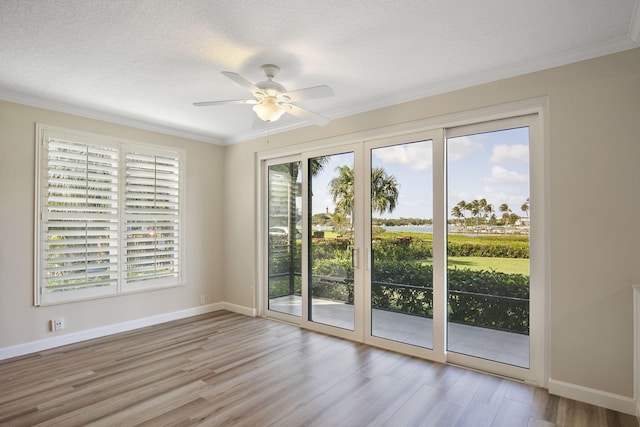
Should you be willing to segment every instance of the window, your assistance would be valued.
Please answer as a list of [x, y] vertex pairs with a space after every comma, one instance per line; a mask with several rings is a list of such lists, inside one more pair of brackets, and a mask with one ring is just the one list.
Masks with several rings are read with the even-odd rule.
[[140, 290], [179, 285], [181, 281], [182, 242], [183, 152], [46, 126], [38, 126], [37, 151], [36, 210], [36, 305], [91, 298]]

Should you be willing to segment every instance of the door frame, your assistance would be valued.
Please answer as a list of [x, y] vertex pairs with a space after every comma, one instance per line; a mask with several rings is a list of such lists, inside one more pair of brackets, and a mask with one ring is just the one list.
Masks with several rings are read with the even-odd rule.
[[371, 153], [373, 149], [424, 141], [432, 140], [433, 176], [432, 190], [433, 202], [433, 320], [433, 348], [427, 348], [390, 340], [372, 335], [371, 330], [372, 323], [371, 300], [371, 244], [372, 240], [371, 229], [371, 203], [365, 203], [364, 220], [365, 233], [364, 237], [366, 264], [364, 281], [365, 291], [364, 324], [365, 328], [364, 343], [409, 355], [423, 358], [442, 363], [446, 362], [445, 346], [446, 342], [446, 329], [443, 320], [446, 310], [446, 293], [441, 286], [436, 286], [435, 283], [443, 283], [445, 278], [446, 258], [442, 256], [444, 249], [443, 239], [435, 236], [441, 236], [445, 237], [446, 229], [443, 225], [447, 213], [436, 208], [446, 201], [446, 193], [443, 181], [440, 174], [443, 163], [436, 160], [443, 156], [443, 133], [442, 129], [436, 129], [378, 138], [364, 141], [364, 188], [371, 188], [371, 174], [366, 172], [372, 169]]
[[[311, 330], [361, 342], [363, 341], [363, 308], [364, 292], [362, 252], [363, 242], [363, 229], [362, 221], [352, 219], [354, 232], [354, 280], [354, 327], [353, 331], [309, 320], [308, 302], [309, 298], [309, 244], [310, 240], [309, 231], [309, 222], [310, 214], [308, 210], [309, 206], [309, 159], [321, 156], [348, 153], [354, 152], [354, 172], [362, 169], [363, 148], [361, 143], [352, 143], [342, 145], [303, 152], [301, 156], [302, 162], [302, 201], [302, 215], [303, 219], [302, 246], [302, 298], [303, 302], [300, 326]], [[364, 193], [363, 181], [359, 173], [354, 173], [354, 206], [353, 215], [363, 211]]]
[[266, 243], [264, 236], [268, 236], [269, 226], [269, 166], [294, 162], [302, 160], [299, 154], [290, 154], [284, 156], [267, 158], [259, 162], [259, 169], [257, 173], [260, 178], [257, 188], [258, 220], [256, 227], [258, 240], [256, 262], [256, 270], [258, 273], [256, 283], [260, 284], [256, 288], [254, 295], [254, 307], [257, 307], [257, 316], [267, 316], [271, 318], [293, 324], [300, 325], [300, 317], [276, 311], [269, 310], [268, 273], [268, 240]]
[[[266, 316], [304, 326], [290, 318], [279, 318], [266, 310], [265, 299], [265, 273], [266, 269], [265, 222], [265, 161], [287, 157], [302, 159], [304, 152], [349, 151], [340, 147], [356, 143], [364, 147], [368, 142], [397, 137], [405, 138], [409, 135], [429, 131], [442, 133], [442, 144], [434, 144], [434, 158], [444, 156], [444, 133], [447, 128], [476, 124], [526, 115], [535, 115], [535, 124], [530, 141], [530, 163], [531, 201], [530, 216], [537, 219], [531, 221], [530, 260], [536, 259], [531, 264], [531, 277], [535, 276], [536, 286], [532, 286], [530, 298], [536, 302], [531, 308], [531, 327], [538, 332], [530, 336], [530, 365], [527, 375], [522, 375], [523, 368], [452, 354], [446, 353], [446, 333], [434, 333], [434, 352], [420, 352], [412, 355], [439, 362], [461, 364], [467, 367], [521, 380], [547, 388], [549, 375], [549, 316], [550, 262], [551, 258], [548, 197], [549, 193], [549, 138], [546, 123], [548, 99], [544, 96], [499, 105], [351, 133], [321, 140], [311, 141], [280, 148], [256, 152], [256, 200], [257, 204], [256, 223], [257, 236], [254, 305], [259, 316]], [[359, 338], [356, 334], [345, 334], [345, 338], [377, 346], [382, 344], [370, 337], [365, 339], [364, 334]], [[434, 174], [434, 187], [445, 188], [445, 182], [435, 182], [446, 176], [446, 169]], [[437, 301], [446, 308], [446, 291], [438, 296], [434, 288], [434, 311]], [[434, 210], [434, 222], [444, 223], [447, 213]], [[446, 267], [446, 255], [442, 260], [435, 259], [436, 248], [434, 247], [434, 263]], [[436, 234], [446, 234], [446, 228], [439, 231], [434, 230], [434, 246]], [[364, 237], [361, 232], [360, 240], [357, 244], [362, 249]], [[445, 162], [434, 162], [434, 166], [446, 167]], [[322, 328], [311, 328], [320, 332], [333, 333]], [[364, 314], [362, 312], [360, 330], [364, 327]], [[363, 263], [364, 251], [360, 250], [361, 267]], [[446, 279], [442, 277], [436, 278], [434, 270], [434, 282]], [[411, 355], [405, 348], [399, 351]], [[442, 219], [437, 221], [436, 215], [442, 215]], [[303, 232], [309, 232], [305, 224]], [[446, 331], [444, 324], [441, 330]]]
[[530, 199], [529, 268], [529, 367], [525, 368], [464, 354], [446, 351], [447, 362], [522, 380], [531, 383], [541, 385], [545, 383], [546, 373], [545, 351], [547, 316], [547, 282], [546, 278], [548, 252], [545, 247], [549, 243], [545, 201], [545, 182], [547, 175], [543, 172], [547, 164], [544, 160], [544, 149], [540, 131], [542, 118], [540, 113], [536, 112], [529, 114], [523, 114], [449, 127], [445, 129], [444, 140], [446, 146], [447, 138], [484, 133], [527, 126], [529, 127], [529, 177]]

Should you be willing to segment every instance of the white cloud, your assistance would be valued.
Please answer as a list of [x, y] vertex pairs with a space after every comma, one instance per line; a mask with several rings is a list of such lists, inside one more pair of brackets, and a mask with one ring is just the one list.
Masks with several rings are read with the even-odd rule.
[[432, 165], [432, 144], [424, 142], [392, 146], [373, 150], [376, 157], [386, 163], [394, 163], [408, 166], [411, 170], [418, 171], [429, 169]]
[[491, 156], [489, 159], [490, 162], [495, 163], [500, 163], [504, 162], [515, 161], [527, 163], [529, 160], [529, 150], [528, 145], [522, 144], [515, 145], [494, 145]]
[[447, 144], [447, 157], [449, 161], [453, 161], [462, 159], [468, 157], [472, 156], [482, 149], [482, 145], [481, 144], [467, 137], [457, 137], [448, 139]]
[[470, 195], [466, 192], [462, 191], [458, 191], [451, 189], [449, 189], [447, 193], [448, 193], [449, 198], [452, 199], [465, 200], [470, 198]]
[[494, 166], [491, 170], [491, 176], [485, 179], [487, 183], [495, 185], [515, 185], [526, 184], [528, 181], [528, 177], [525, 175], [521, 175], [514, 171], [510, 171], [499, 166]]

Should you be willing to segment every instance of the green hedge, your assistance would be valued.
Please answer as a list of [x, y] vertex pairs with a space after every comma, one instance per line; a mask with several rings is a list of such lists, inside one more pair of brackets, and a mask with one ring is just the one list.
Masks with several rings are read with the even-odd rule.
[[377, 239], [372, 242], [372, 249], [376, 257], [382, 259], [390, 259], [421, 260], [433, 257], [432, 241], [424, 239], [414, 238], [410, 236], [404, 237], [396, 237], [389, 239]]
[[[529, 258], [529, 247], [528, 238], [520, 236], [477, 236], [453, 235], [449, 238], [447, 249], [448, 256], [496, 257], [504, 258]], [[432, 235], [419, 233], [383, 233], [372, 242], [372, 248], [375, 252], [380, 254], [380, 258], [389, 258], [411, 260], [423, 259], [432, 257]]]
[[[475, 271], [467, 269], [448, 270], [448, 280], [449, 296], [448, 300], [449, 320], [466, 324], [527, 334], [529, 329], [529, 277], [521, 274], [509, 274], [492, 271]], [[432, 292], [433, 274], [432, 266], [413, 262], [379, 261], [374, 264], [372, 275], [372, 304], [374, 308], [384, 309], [428, 317], [433, 315], [433, 296]]]
[[455, 243], [449, 242], [447, 251], [449, 256], [495, 257], [504, 258], [529, 258], [529, 244], [516, 242], [508, 245], [487, 243]]
[[[529, 332], [529, 277], [518, 274], [509, 274], [492, 271], [475, 271], [467, 269], [454, 269], [448, 271], [449, 296], [448, 301], [449, 321], [525, 334]], [[374, 264], [372, 275], [372, 308], [394, 311], [426, 317], [433, 317], [433, 271], [432, 266], [413, 262], [379, 261]], [[319, 271], [314, 271], [313, 296], [324, 297], [352, 303], [353, 287], [351, 280], [329, 279], [342, 274], [351, 266], [343, 261], [324, 260]]]
[[348, 303], [353, 303], [353, 268], [351, 258], [342, 257], [337, 259], [321, 259], [314, 261], [312, 291], [314, 297], [320, 297]]
[[[455, 322], [527, 334], [529, 330], [529, 277], [521, 274], [509, 274], [493, 271], [475, 271], [467, 269], [448, 270], [448, 284], [450, 292], [448, 300], [449, 319]], [[422, 262], [432, 257], [432, 244], [429, 240], [408, 236], [374, 240], [373, 245], [374, 258], [372, 276], [372, 303], [374, 308], [428, 317], [433, 316], [433, 297], [432, 293], [433, 273], [432, 266]], [[353, 270], [351, 262], [351, 245], [349, 239], [314, 239], [313, 250], [313, 296], [353, 303]], [[528, 243], [515, 241], [508, 244], [501, 242], [473, 243], [462, 241], [458, 243], [449, 243], [449, 256], [464, 256], [528, 258]], [[283, 273], [292, 271], [296, 276], [296, 293], [300, 290], [299, 269], [290, 269], [290, 254], [274, 241], [273, 251], [279, 250], [281, 255], [271, 260], [272, 273]], [[288, 294], [288, 277], [274, 278], [270, 282], [270, 296]], [[300, 266], [301, 245], [297, 243], [294, 264]]]

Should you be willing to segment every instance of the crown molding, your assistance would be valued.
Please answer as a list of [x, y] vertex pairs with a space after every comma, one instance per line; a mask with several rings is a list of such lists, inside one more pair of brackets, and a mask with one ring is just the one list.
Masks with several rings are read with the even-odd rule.
[[0, 89], [0, 100], [16, 103], [29, 106], [82, 117], [130, 127], [134, 128], [187, 139], [213, 144], [222, 145], [224, 142], [218, 138], [208, 135], [183, 130], [168, 126], [130, 118], [114, 114], [92, 109], [44, 98], [15, 92], [3, 89]]
[[407, 91], [366, 103], [366, 107], [359, 106], [347, 110], [337, 111], [327, 115], [331, 118], [337, 118], [360, 113], [416, 100], [440, 94], [501, 80], [574, 63], [639, 47], [638, 43], [633, 42], [630, 38], [625, 37], [601, 44], [545, 56], [533, 60], [495, 68], [471, 75], [440, 82], [414, 90]]

